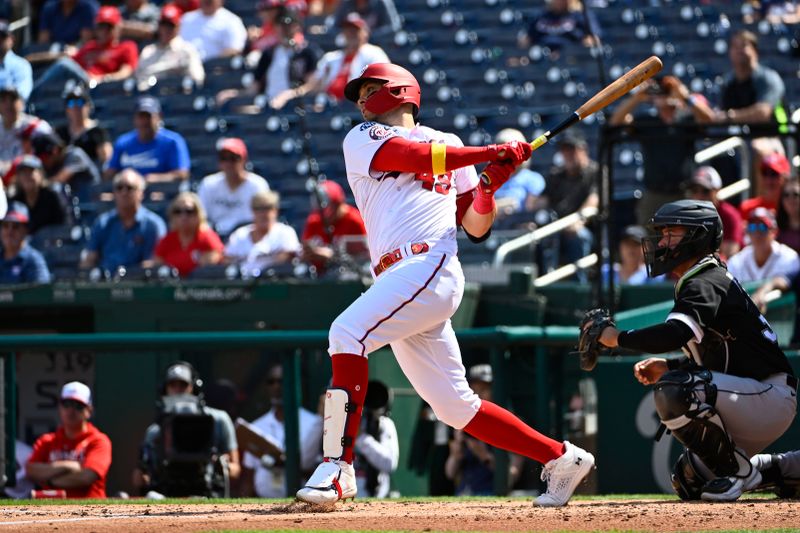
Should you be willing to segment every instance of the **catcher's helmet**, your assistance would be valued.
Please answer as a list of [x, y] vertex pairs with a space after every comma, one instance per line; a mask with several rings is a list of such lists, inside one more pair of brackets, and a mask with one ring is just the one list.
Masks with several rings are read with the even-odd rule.
[[346, 98], [353, 102], [357, 102], [359, 98], [359, 92], [362, 85], [369, 81], [385, 82], [382, 88], [371, 95], [365, 104], [366, 109], [378, 115], [388, 112], [404, 103], [410, 103], [414, 105], [414, 118], [419, 113], [421, 94], [420, 86], [413, 74], [401, 66], [390, 63], [374, 63], [369, 65], [364, 69], [359, 77], [351, 80], [346, 84], [344, 92]]
[[[712, 202], [691, 200], [680, 200], [665, 204], [659, 208], [648, 223], [649, 235], [642, 243], [648, 275], [654, 277], [669, 272], [674, 268], [689, 259], [715, 253], [722, 242], [722, 221]], [[666, 246], [658, 247], [663, 238], [660, 229], [670, 226], [681, 226], [686, 228], [686, 233], [676, 245], [668, 242]]]

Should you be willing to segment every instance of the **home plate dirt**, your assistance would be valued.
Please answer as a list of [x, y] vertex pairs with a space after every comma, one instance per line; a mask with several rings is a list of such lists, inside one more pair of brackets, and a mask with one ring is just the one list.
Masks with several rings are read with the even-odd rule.
[[731, 504], [685, 503], [674, 501], [634, 500], [574, 501], [567, 507], [558, 509], [534, 508], [528, 500], [488, 501], [364, 501], [338, 505], [331, 510], [316, 509], [300, 503], [282, 504], [179, 504], [10, 506], [0, 509], [0, 531], [115, 532], [207, 531], [229, 529], [239, 530], [260, 529], [322, 530], [485, 531], [601, 531], [605, 530], [686, 531], [737, 529], [756, 530], [798, 527], [800, 523], [800, 501], [744, 500]]

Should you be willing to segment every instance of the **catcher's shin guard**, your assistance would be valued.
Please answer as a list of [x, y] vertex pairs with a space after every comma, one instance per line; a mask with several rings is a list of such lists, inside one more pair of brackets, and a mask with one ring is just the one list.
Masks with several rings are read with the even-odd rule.
[[703, 468], [698, 464], [697, 459], [690, 450], [685, 450], [679, 457], [674, 466], [671, 476], [671, 483], [677, 495], [683, 500], [700, 500], [703, 487], [710, 479], [703, 474]]

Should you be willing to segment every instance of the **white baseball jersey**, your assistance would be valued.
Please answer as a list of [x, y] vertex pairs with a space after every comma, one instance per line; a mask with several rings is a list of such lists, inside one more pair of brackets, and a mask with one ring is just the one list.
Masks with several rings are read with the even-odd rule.
[[456, 254], [456, 195], [470, 191], [478, 185], [478, 177], [474, 167], [470, 165], [440, 176], [432, 176], [425, 174], [371, 171], [370, 166], [374, 155], [387, 139], [398, 136], [414, 141], [429, 143], [435, 142], [460, 147], [464, 145], [457, 136], [419, 125], [411, 129], [395, 126], [391, 127], [374, 122], [365, 122], [351, 129], [344, 140], [343, 147], [348, 181], [367, 230], [368, 243], [373, 264], [384, 254], [410, 243], [427, 242], [431, 247], [436, 246], [451, 254]]

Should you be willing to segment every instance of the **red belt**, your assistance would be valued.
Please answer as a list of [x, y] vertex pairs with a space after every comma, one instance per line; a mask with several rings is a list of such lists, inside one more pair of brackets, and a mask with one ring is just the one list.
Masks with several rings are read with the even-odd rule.
[[[400, 261], [404, 258], [404, 247], [396, 249], [381, 256], [377, 265], [372, 268], [376, 276], [378, 276], [390, 267]], [[413, 243], [407, 246], [412, 255], [418, 255], [429, 251], [429, 245], [424, 242], [419, 243]]]

